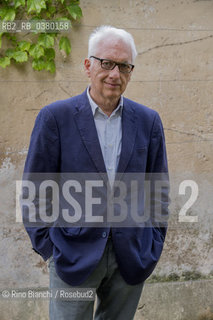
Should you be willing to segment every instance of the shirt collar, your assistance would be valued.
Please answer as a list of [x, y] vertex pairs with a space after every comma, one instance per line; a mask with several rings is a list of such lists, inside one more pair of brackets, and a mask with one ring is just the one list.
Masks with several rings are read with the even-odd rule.
[[[102, 113], [104, 112], [101, 109], [95, 102], [91, 97], [90, 93], [89, 92], [90, 87], [88, 86], [87, 90], [87, 94], [91, 107], [93, 115], [94, 117], [97, 110], [98, 111]], [[123, 106], [123, 96], [121, 96], [119, 101], [118, 104], [118, 105], [115, 110], [113, 110], [112, 114], [114, 114], [118, 112], [120, 116], [122, 114]]]

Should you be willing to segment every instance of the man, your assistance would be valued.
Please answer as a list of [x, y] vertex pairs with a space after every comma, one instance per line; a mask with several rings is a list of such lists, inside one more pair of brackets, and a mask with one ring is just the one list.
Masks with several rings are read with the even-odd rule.
[[[90, 79], [91, 84], [82, 94], [62, 101], [58, 101], [45, 107], [39, 112], [31, 138], [30, 146], [25, 166], [25, 174], [32, 172], [43, 173], [95, 173], [101, 176], [104, 172], [112, 189], [117, 173], [150, 174], [168, 173], [165, 143], [161, 121], [157, 112], [123, 97], [124, 92], [131, 77], [134, 67], [133, 63], [137, 54], [133, 38], [126, 31], [108, 26], [101, 26], [92, 33], [89, 40], [89, 53], [84, 64], [86, 73]], [[96, 228], [87, 226], [35, 227], [26, 226], [33, 245], [33, 249], [42, 256], [44, 260], [50, 259], [49, 263], [50, 271], [50, 288], [95, 288], [98, 300], [95, 315], [95, 320], [129, 320], [134, 318], [144, 281], [152, 272], [161, 254], [166, 232], [166, 226], [136, 227], [129, 225], [113, 227], [104, 224]], [[93, 316], [94, 301], [66, 301], [58, 299], [50, 299], [50, 319], [91, 320]], [[163, 214], [167, 216], [168, 200], [164, 195], [162, 202]], [[152, 192], [151, 201], [155, 202]]]

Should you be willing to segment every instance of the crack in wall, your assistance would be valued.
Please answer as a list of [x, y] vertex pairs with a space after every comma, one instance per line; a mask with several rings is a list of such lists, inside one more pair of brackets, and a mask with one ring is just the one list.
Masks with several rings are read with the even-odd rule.
[[196, 2], [207, 1], [213, 1], [211, 0], [195, 0], [192, 2]]
[[71, 97], [71, 94], [67, 91], [60, 85], [59, 84], [60, 89], [70, 97]]
[[[175, 129], [169, 128], [164, 127], [164, 130], [167, 131], [171, 131], [176, 132], [180, 134], [182, 134], [186, 136], [189, 136], [199, 138], [196, 140], [186, 140], [178, 141], [168, 142], [165, 144], [175, 144], [190, 143], [207, 142], [212, 142], [213, 140], [213, 139], [211, 139], [203, 138], [203, 136], [198, 134], [187, 132], [179, 129]], [[205, 135], [205, 132], [204, 133]]]
[[184, 140], [171, 142], [167, 141], [166, 144], [167, 145], [172, 145], [179, 144], [181, 145], [187, 143], [193, 144], [191, 143], [209, 142], [213, 142], [213, 138], [212, 140], [208, 139], [202, 139], [198, 140]]
[[[192, 27], [187, 29], [188, 28], [181, 27], [183, 28], [178, 28], [164, 27], [131, 27], [127, 26], [129, 27], [125, 27], [125, 30], [131, 30], [148, 31], [174, 31], [174, 32], [178, 31], [183, 32], [194, 31], [198, 32], [213, 31], [212, 29], [197, 29]], [[98, 26], [96, 25], [81, 24], [82, 29], [83, 27], [88, 28], [86, 27], [95, 29]], [[199, 1], [213, 1], [213, 0], [196, 0]]]
[[35, 99], [36, 99], [45, 93], [49, 91], [50, 90], [45, 90], [41, 91], [36, 97], [35, 95]]
[[[192, 133], [178, 129], [167, 128], [165, 126], [164, 129], [166, 131], [171, 131], [187, 136], [189, 136], [194, 137], [199, 139], [193, 140], [189, 140], [173, 141], [171, 142], [167, 141], [166, 144], [176, 144], [191, 143], [208, 142], [212, 142], [213, 140], [213, 139], [209, 139], [203, 138], [203, 136], [198, 134]], [[205, 132], [204, 133], [205, 135]]]
[[164, 130], [176, 132], [182, 134], [189, 136], [192, 136], [197, 137], [203, 139], [203, 136], [202, 136], [198, 134], [192, 133], [178, 129], [166, 128], [164, 126]]
[[[170, 82], [174, 81], [181, 82], [213, 82], [213, 79], [159, 79], [155, 80], [131, 80], [131, 83], [136, 83], [134, 82], [142, 83], [151, 82], [149, 83], [156, 82]], [[35, 80], [6, 80], [8, 81], [2, 80], [0, 78], [0, 84], [1, 82], [8, 83], [23, 83], [27, 82], [30, 83], [36, 83], [47, 82], [49, 81]], [[88, 85], [88, 81], [80, 80], [73, 80], [67, 79], [69, 80], [56, 80], [51, 82], [54, 83], [86, 83], [86, 85]]]
[[172, 46], [183, 45], [192, 43], [202, 41], [213, 37], [213, 35], [211, 35], [201, 38], [193, 40], [183, 42], [171, 43], [158, 45], [154, 47], [148, 49], [144, 51], [138, 53], [138, 55], [142, 55], [155, 49], [158, 49], [164, 47]]

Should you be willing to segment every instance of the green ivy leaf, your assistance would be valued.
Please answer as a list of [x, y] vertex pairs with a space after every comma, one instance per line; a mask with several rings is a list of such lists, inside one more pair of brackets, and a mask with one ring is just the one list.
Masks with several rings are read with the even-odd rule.
[[76, 4], [72, 4], [68, 6], [66, 6], [66, 7], [69, 13], [74, 20], [75, 20], [82, 17], [83, 16], [81, 8]]
[[47, 48], [49, 49], [45, 49], [45, 56], [47, 60], [53, 60], [55, 57], [55, 50], [52, 48]]
[[1, 16], [2, 20], [7, 21], [13, 21], [15, 19], [16, 13], [14, 9], [12, 8], [6, 8], [8, 7], [0, 9], [0, 18]]
[[28, 60], [28, 56], [26, 52], [18, 51], [16, 51], [13, 56], [13, 59], [17, 62], [21, 62], [19, 63], [23, 62], [26, 62]]
[[56, 13], [56, 8], [54, 6], [50, 6], [48, 9], [48, 12], [51, 16], [54, 15], [55, 11]]
[[18, 41], [18, 46], [21, 51], [29, 51], [31, 44], [30, 42], [24, 41], [20, 41], [19, 43]]
[[49, 60], [51, 61], [47, 61], [45, 65], [45, 68], [46, 70], [52, 72], [50, 73], [55, 73], [55, 71], [56, 69], [54, 60]]
[[16, 36], [11, 33], [5, 33], [5, 35], [7, 38], [8, 39], [12, 41], [16, 41]]
[[46, 5], [45, 0], [27, 0], [27, 9], [28, 13], [34, 12], [39, 13], [40, 13], [42, 9], [46, 9]]
[[19, 6], [23, 6], [24, 8], [25, 4], [25, 0], [15, 0], [14, 3], [15, 5], [15, 9], [19, 7]]
[[0, 16], [2, 19], [5, 14], [5, 8], [0, 8]]
[[0, 65], [2, 68], [6, 68], [9, 64], [10, 66], [10, 58], [6, 57], [2, 57], [4, 58], [0, 58]]
[[16, 36], [12, 33], [5, 33], [5, 37], [10, 41], [13, 46], [16, 46], [17, 44], [17, 40]]
[[6, 56], [10, 58], [13, 58], [13, 56], [16, 51], [15, 49], [7, 49], [5, 53]]
[[30, 57], [31, 55], [34, 59], [38, 59], [43, 56], [44, 56], [44, 48], [37, 44], [32, 44], [29, 50]]
[[36, 15], [32, 17], [29, 21], [33, 21], [42, 20], [41, 16], [40, 15]]
[[41, 33], [39, 36], [38, 41], [38, 45], [40, 45], [46, 48], [49, 48], [54, 46], [54, 36], [50, 35], [51, 34]]
[[28, 54], [26, 52], [20, 51], [16, 49], [7, 49], [5, 53], [6, 57], [10, 58], [9, 59], [13, 58], [16, 62], [24, 62], [28, 60]]
[[54, 20], [59, 21], [69, 21], [71, 25], [71, 22], [69, 18], [65, 17], [59, 17]]
[[34, 59], [32, 63], [32, 66], [34, 70], [40, 71], [45, 69], [46, 70], [52, 72], [50, 73], [54, 73], [56, 69], [55, 67], [55, 63], [54, 60], [46, 61], [45, 61], [43, 57], [39, 59]]
[[60, 0], [63, 5], [64, 1], [65, 0]]
[[59, 42], [59, 49], [63, 51], [68, 55], [71, 51], [71, 47], [70, 40], [66, 37], [61, 37], [60, 41]]
[[34, 70], [40, 71], [45, 69], [45, 60], [44, 62], [43, 58], [39, 58], [41, 59], [34, 59], [32, 62], [32, 66]]

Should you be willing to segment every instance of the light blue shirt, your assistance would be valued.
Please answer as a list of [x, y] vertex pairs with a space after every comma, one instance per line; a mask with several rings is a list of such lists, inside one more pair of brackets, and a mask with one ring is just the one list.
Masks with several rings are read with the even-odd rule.
[[122, 138], [122, 122], [121, 124], [123, 105], [123, 96], [120, 97], [119, 103], [116, 109], [112, 112], [110, 116], [107, 116], [101, 109], [94, 101], [91, 97], [89, 91], [89, 86], [87, 92], [88, 97], [92, 110], [93, 115], [100, 144], [104, 161], [110, 184], [112, 186], [114, 182], [116, 170], [117, 170], [118, 164], [120, 158]]

